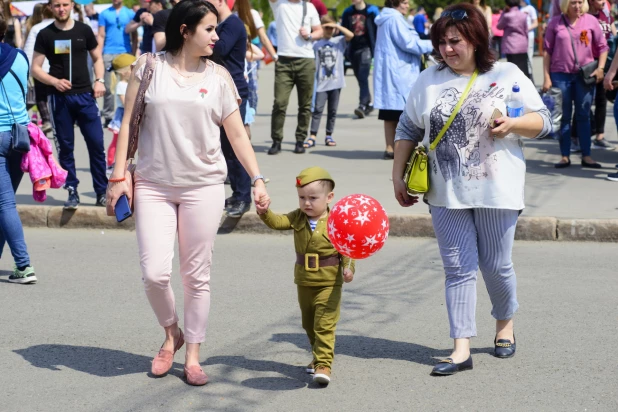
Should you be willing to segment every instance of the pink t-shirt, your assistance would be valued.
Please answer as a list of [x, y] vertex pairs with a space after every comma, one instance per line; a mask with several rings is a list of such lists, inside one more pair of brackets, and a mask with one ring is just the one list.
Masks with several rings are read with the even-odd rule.
[[496, 14], [492, 14], [492, 28], [491, 26], [492, 33], [494, 37], [502, 37], [503, 35], [503, 30], [499, 30], [497, 27], [498, 22], [500, 18], [503, 13], [501, 10], [500, 13]]
[[517, 7], [513, 7], [508, 11], [503, 13], [497, 25], [498, 28], [504, 30], [504, 33], [502, 43], [502, 51], [506, 54], [520, 54], [527, 53], [528, 47], [528, 34], [527, 15], [519, 10]]
[[[187, 187], [223, 184], [227, 174], [226, 163], [221, 149], [220, 128], [224, 120], [238, 109], [241, 100], [229, 72], [221, 66], [207, 60], [205, 70], [189, 78], [183, 78], [168, 64], [165, 57], [166, 52], [156, 54], [154, 75], [145, 95], [146, 106], [140, 128], [136, 174], [138, 178], [161, 184], [178, 187]], [[141, 80], [145, 65], [142, 65], [135, 73], [136, 77]]]
[[[544, 44], [545, 49], [551, 57], [550, 72], [555, 73], [577, 73], [579, 69], [576, 64], [571, 43], [572, 37], [580, 66], [584, 66], [594, 60], [598, 55], [609, 50], [605, 37], [596, 18], [589, 14], [584, 14], [577, 21], [574, 26], [570, 26], [567, 19], [561, 15], [553, 17], [549, 22], [546, 30]], [[569, 26], [565, 26], [565, 21]]]

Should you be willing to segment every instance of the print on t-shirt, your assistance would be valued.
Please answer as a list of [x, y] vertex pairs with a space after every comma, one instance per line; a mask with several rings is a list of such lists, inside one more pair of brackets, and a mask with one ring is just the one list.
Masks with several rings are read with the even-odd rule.
[[342, 35], [328, 39], [321, 39], [314, 43], [313, 47], [315, 51], [316, 67], [316, 92], [324, 92], [345, 87], [343, 55], [347, 43]]
[[351, 19], [353, 28], [353, 32], [355, 36], [364, 36], [366, 32], [366, 15], [362, 14], [354, 14]]
[[[466, 177], [470, 180], [492, 179], [492, 175], [497, 171], [496, 156], [494, 148], [494, 140], [490, 137], [489, 128], [489, 117], [486, 113], [492, 113], [499, 103], [503, 103], [506, 97], [504, 93], [505, 89], [492, 84], [488, 90], [471, 91], [451, 124], [437, 146], [435, 152], [435, 157], [431, 165], [432, 172], [437, 175], [439, 170], [446, 182], [453, 180], [453, 185], [458, 186], [457, 177]], [[430, 113], [430, 133], [429, 138], [430, 144], [434, 141], [450, 117], [462, 94], [458, 89], [451, 87], [442, 91]]]
[[336, 55], [337, 51], [333, 48], [331, 44], [326, 44], [318, 50], [319, 64], [320, 68], [319, 81], [321, 82], [325, 80], [336, 80], [341, 73], [337, 73], [336, 66]]
[[57, 54], [70, 54], [71, 52], [71, 40], [55, 40], [54, 45], [54, 53]]

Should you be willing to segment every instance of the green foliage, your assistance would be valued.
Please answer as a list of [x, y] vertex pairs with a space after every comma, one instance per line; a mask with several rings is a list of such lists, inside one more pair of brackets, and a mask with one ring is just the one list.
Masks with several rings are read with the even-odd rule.
[[[140, 4], [139, 0], [124, 0], [123, 2], [124, 6], [128, 7], [129, 8], [133, 7], [134, 5], [138, 5]], [[97, 4], [110, 4], [111, 6], [111, 0], [95, 0], [94, 3]]]

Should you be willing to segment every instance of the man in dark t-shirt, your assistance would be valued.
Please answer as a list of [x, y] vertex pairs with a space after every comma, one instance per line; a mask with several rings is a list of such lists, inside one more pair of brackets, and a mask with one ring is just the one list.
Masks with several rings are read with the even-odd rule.
[[[75, 210], [79, 205], [80, 201], [77, 189], [79, 182], [76, 175], [74, 152], [74, 123], [78, 124], [86, 142], [90, 159], [90, 165], [97, 206], [105, 206], [106, 202], [105, 196], [107, 185], [105, 153], [100, 113], [95, 99], [103, 96], [105, 92], [103, 59], [92, 29], [85, 24], [71, 18], [73, 2], [69, 0], [51, 0], [50, 7], [55, 18], [55, 22], [39, 32], [35, 42], [32, 66], [32, 74], [39, 81], [52, 87], [50, 99], [51, 112], [54, 125], [54, 136], [57, 146], [60, 165], [68, 172], [65, 188], [69, 191], [68, 201], [64, 204], [64, 209]], [[92, 57], [96, 80], [93, 87], [90, 78], [87, 62], [88, 53]], [[49, 75], [41, 68], [46, 57], [50, 63]]]
[[143, 28], [142, 44], [140, 48], [142, 53], [155, 52], [153, 45], [153, 27], [155, 23], [154, 16], [167, 8], [168, 0], [151, 0], [147, 3], [147, 8], [143, 8], [138, 10], [132, 22], [127, 25], [125, 32], [130, 33], [137, 30], [141, 25]]
[[171, 13], [172, 9], [167, 9], [159, 12], [154, 15], [152, 30], [153, 37], [155, 50], [152, 51], [160, 51], [164, 48], [166, 43], [165, 28], [167, 24], [167, 21]]
[[[214, 52], [214, 59], [220, 59], [230, 74], [235, 84], [241, 99], [240, 110], [241, 118], [245, 121], [247, 99], [249, 94], [248, 85], [244, 75], [247, 46], [247, 33], [243, 22], [239, 17], [233, 14], [225, 1], [215, 1], [209, 0], [218, 10], [220, 22], [216, 29], [219, 40], [215, 43]], [[223, 127], [221, 133], [222, 150], [226, 160], [231, 187], [233, 192], [231, 197], [226, 200], [225, 204], [228, 217], [239, 218], [250, 209], [251, 201], [251, 179], [237, 158]]]
[[129, 34], [137, 31], [139, 27], [143, 27], [142, 41], [139, 47], [142, 54], [143, 53], [152, 52], [152, 29], [153, 17], [150, 11], [151, 1], [143, 2], [144, 7], [137, 10], [132, 21], [127, 24], [124, 32]]
[[379, 10], [376, 5], [367, 4], [362, 0], [352, 0], [352, 5], [346, 9], [342, 15], [342, 26], [353, 32], [354, 36], [347, 49], [346, 56], [351, 63], [360, 88], [359, 106], [354, 112], [358, 118], [363, 118], [370, 114], [373, 110], [371, 94], [369, 88], [369, 77], [372, 58], [375, 47], [377, 32], [377, 27], [375, 23], [375, 18], [379, 15]]

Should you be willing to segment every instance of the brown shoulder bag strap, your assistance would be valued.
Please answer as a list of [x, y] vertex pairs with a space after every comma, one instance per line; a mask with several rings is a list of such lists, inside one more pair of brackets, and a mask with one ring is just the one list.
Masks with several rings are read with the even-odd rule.
[[144, 114], [145, 106], [145, 95], [153, 77], [155, 65], [155, 57], [153, 53], [148, 53], [143, 74], [134, 104], [131, 119], [129, 130], [129, 142], [127, 154], [127, 160], [134, 159], [138, 146], [138, 142], [140, 126]]

